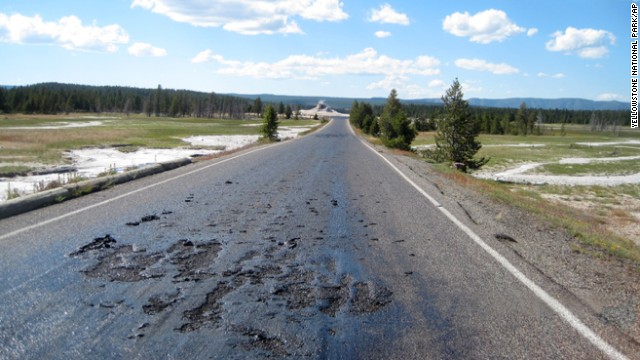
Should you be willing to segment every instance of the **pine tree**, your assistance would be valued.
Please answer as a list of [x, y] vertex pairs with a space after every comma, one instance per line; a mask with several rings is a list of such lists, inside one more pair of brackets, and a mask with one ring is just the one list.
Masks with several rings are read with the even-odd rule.
[[286, 105], [285, 112], [285, 118], [287, 119], [291, 119], [291, 118], [293, 111], [290, 105]]
[[526, 136], [528, 132], [529, 127], [528, 124], [529, 116], [528, 109], [525, 102], [522, 102], [516, 114], [516, 121], [518, 132], [521, 136], [522, 135]]
[[409, 150], [411, 143], [417, 134], [411, 125], [397, 97], [397, 93], [394, 88], [387, 99], [387, 103], [384, 108], [379, 120], [379, 125], [380, 135], [384, 144], [389, 147], [398, 149]]
[[444, 162], [451, 162], [455, 164], [464, 164], [463, 168], [478, 169], [488, 161], [486, 158], [474, 159], [475, 154], [480, 150], [481, 145], [476, 139], [479, 133], [479, 127], [469, 110], [468, 102], [463, 99], [463, 94], [461, 90], [461, 86], [457, 78], [456, 78], [451, 86], [441, 98], [444, 104], [443, 112], [437, 121], [437, 130], [435, 138], [436, 144], [436, 149], [432, 155], [437, 161]]
[[263, 124], [261, 129], [261, 133], [264, 138], [271, 140], [277, 140], [277, 134], [278, 124], [277, 115], [275, 110], [270, 103], [264, 113], [264, 119]]
[[263, 109], [263, 105], [260, 97], [259, 97], [254, 100], [253, 107], [252, 106], [253, 112], [255, 112], [256, 113], [258, 117], [262, 116]]

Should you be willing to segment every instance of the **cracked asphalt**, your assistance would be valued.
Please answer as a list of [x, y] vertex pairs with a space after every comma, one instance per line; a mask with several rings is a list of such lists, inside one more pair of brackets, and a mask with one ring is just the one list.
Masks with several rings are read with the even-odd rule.
[[[15, 234], [0, 239], [0, 359], [40, 358], [65, 359], [105, 358], [126, 359], [173, 358], [214, 359], [276, 358], [342, 359], [599, 358], [607, 357], [528, 290], [368, 148], [349, 129], [346, 119], [335, 119], [324, 128], [303, 138], [178, 169], [40, 210], [0, 221], [0, 234]], [[553, 295], [562, 295], [555, 285], [513, 257], [514, 264]], [[600, 328], [597, 319], [577, 305], [576, 314], [598, 334]], [[451, 212], [474, 229], [482, 226], [459, 209]], [[615, 342], [615, 336], [603, 331], [600, 335]]]

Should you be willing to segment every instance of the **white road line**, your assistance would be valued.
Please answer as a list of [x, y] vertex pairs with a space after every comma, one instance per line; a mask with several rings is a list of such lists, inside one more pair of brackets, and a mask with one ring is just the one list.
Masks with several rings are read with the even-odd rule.
[[[628, 360], [627, 356], [621, 353], [595, 333], [567, 308], [560, 302], [527, 277], [504, 257], [492, 248], [470, 229], [408, 177], [384, 156], [363, 140], [359, 139], [366, 147], [380, 157], [384, 161], [397, 173], [406, 181], [426, 198], [435, 206], [449, 219], [464, 232], [477, 244], [517, 279], [530, 290], [542, 301], [561, 317], [566, 322], [607, 356], [612, 359], [621, 360]], [[349, 126], [353, 135], [356, 135], [351, 126]]]

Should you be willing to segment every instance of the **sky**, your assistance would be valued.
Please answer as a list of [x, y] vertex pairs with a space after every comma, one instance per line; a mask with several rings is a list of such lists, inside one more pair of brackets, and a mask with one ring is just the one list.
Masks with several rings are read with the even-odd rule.
[[630, 1], [624, 0], [496, 0], [480, 1], [392, 0], [386, 1], [342, 0], [0, 0], [0, 85], [22, 85], [49, 82], [153, 88], [158, 87], [222, 93], [332, 96], [354, 98], [385, 97], [395, 88], [402, 99], [439, 98], [457, 77], [466, 97], [498, 99], [518, 97], [563, 98], [573, 97], [597, 100], [630, 101]]

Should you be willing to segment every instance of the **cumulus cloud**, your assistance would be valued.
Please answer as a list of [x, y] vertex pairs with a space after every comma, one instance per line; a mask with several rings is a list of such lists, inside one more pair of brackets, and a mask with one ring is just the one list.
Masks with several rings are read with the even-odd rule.
[[498, 63], [500, 64], [490, 63], [481, 59], [470, 59], [460, 58], [455, 61], [455, 65], [461, 68], [468, 70], [490, 72], [497, 75], [512, 74], [518, 73], [520, 71], [518, 69], [505, 63]]
[[392, 34], [390, 32], [384, 31], [376, 31], [375, 34], [376, 37], [381, 38], [386, 38], [391, 36]]
[[608, 53], [608, 45], [614, 45], [616, 38], [612, 33], [604, 30], [586, 29], [579, 29], [571, 27], [567, 27], [565, 31], [557, 31], [552, 35], [553, 39], [546, 43], [546, 50], [553, 51], [564, 52], [568, 54], [576, 54], [583, 58], [600, 58]]
[[370, 15], [368, 19], [370, 22], [393, 24], [405, 25], [409, 25], [410, 21], [407, 15], [403, 13], [400, 13], [395, 10], [388, 4], [383, 4], [379, 9], [375, 9], [371, 10]]
[[150, 44], [138, 42], [130, 46], [128, 49], [129, 54], [139, 57], [147, 56], [158, 57], [162, 57], [167, 55], [167, 51], [161, 48], [155, 47]]
[[291, 55], [281, 60], [274, 62], [262, 62], [240, 61], [227, 59], [211, 50], [202, 51], [191, 60], [195, 63], [213, 63], [221, 66], [215, 71], [219, 74], [234, 76], [251, 77], [259, 79], [292, 79], [317, 80], [325, 76], [340, 75], [375, 75], [383, 77], [369, 85], [367, 89], [381, 89], [402, 88], [412, 75], [430, 76], [439, 74], [440, 61], [436, 58], [424, 55], [411, 59], [398, 59], [379, 54], [374, 48], [367, 48], [360, 52], [342, 57], [328, 57], [322, 54], [312, 55]]
[[429, 82], [428, 85], [429, 88], [440, 88], [445, 87], [446, 84], [445, 84], [443, 80], [439, 79], [436, 79]]
[[555, 78], [557, 79], [564, 78], [566, 75], [564, 73], [548, 74], [547, 74], [543, 72], [540, 72], [536, 75], [539, 77]]
[[116, 52], [119, 44], [125, 44], [129, 42], [129, 37], [126, 31], [117, 24], [100, 27], [95, 24], [85, 26], [79, 18], [73, 15], [60, 18], [58, 21], [45, 21], [38, 15], [31, 17], [19, 14], [7, 15], [0, 12], [0, 41], [18, 44], [34, 44], [57, 45], [70, 50], [99, 51]]
[[531, 37], [532, 36], [536, 34], [539, 30], [536, 28], [531, 28], [527, 30], [527, 36]]
[[206, 1], [196, 0], [133, 0], [131, 8], [139, 7], [168, 17], [175, 21], [202, 27], [221, 27], [225, 30], [247, 35], [268, 34], [299, 34], [304, 33], [293, 17], [297, 17], [308, 20], [333, 22], [345, 20], [350, 16], [343, 11], [343, 3], [338, 0], [213, 0]]
[[483, 44], [487, 44], [496, 41], [500, 42], [511, 36], [526, 31], [526, 29], [519, 26], [512, 22], [502, 10], [490, 9], [471, 15], [467, 12], [462, 13], [458, 12], [446, 16], [443, 22], [443, 30], [460, 37], [470, 37], [470, 41]]

